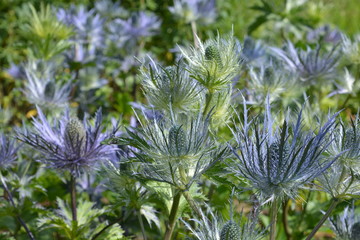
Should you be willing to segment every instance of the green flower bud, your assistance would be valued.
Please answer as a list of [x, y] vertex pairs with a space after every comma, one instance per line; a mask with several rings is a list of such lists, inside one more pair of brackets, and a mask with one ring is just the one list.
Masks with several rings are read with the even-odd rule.
[[180, 156], [184, 155], [186, 154], [187, 146], [187, 140], [185, 131], [183, 130], [181, 126], [173, 126], [169, 131], [169, 147], [170, 151], [173, 155]]
[[49, 81], [46, 85], [44, 90], [44, 94], [47, 99], [53, 99], [53, 98], [55, 94], [56, 88], [54, 87], [56, 87], [54, 82], [53, 81]]
[[360, 240], [360, 222], [356, 222], [351, 228], [351, 240]]
[[350, 149], [354, 148], [356, 141], [356, 135], [353, 128], [350, 128], [345, 131], [345, 137], [343, 147], [344, 150], [349, 149]]
[[213, 60], [217, 63], [219, 67], [222, 67], [222, 63], [219, 51], [215, 46], [211, 45], [209, 46], [205, 49], [205, 59], [208, 60]]
[[[279, 143], [275, 142], [270, 145], [269, 150], [271, 161], [275, 161], [276, 162], [279, 158], [280, 160], [280, 147]], [[283, 159], [287, 157], [288, 155], [288, 151], [289, 151], [287, 146], [285, 145], [283, 148], [282, 157]]]
[[65, 138], [67, 142], [71, 144], [75, 147], [79, 147], [83, 148], [85, 145], [86, 135], [86, 131], [83, 125], [78, 118], [71, 118], [68, 122], [65, 128]]
[[220, 235], [220, 240], [240, 240], [240, 228], [235, 222], [230, 220], [226, 223], [225, 224], [222, 229]]

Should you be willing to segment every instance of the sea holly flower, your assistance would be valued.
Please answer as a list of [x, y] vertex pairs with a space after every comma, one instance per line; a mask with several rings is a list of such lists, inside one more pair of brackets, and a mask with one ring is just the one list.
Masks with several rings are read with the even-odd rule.
[[358, 34], [359, 35], [355, 35], [354, 39], [352, 40], [348, 37], [346, 35], [342, 35], [342, 40], [341, 44], [342, 50], [344, 54], [349, 61], [354, 64], [359, 64], [360, 62], [360, 35]]
[[205, 214], [201, 209], [200, 212], [201, 216], [197, 216], [200, 218], [192, 219], [190, 220], [193, 221], [193, 225], [183, 220], [183, 222], [190, 231], [193, 236], [188, 239], [197, 240], [258, 240], [263, 238], [264, 232], [259, 230], [256, 225], [257, 225], [257, 220], [258, 212], [254, 210], [254, 213], [249, 214], [247, 220], [244, 220], [242, 212], [240, 216], [241, 221], [239, 222], [233, 219], [226, 221], [220, 216], [212, 211], [208, 205], [208, 210]]
[[196, 22], [201, 23], [206, 25], [210, 24], [215, 21], [217, 15], [216, 12], [215, 0], [174, 0], [174, 7], [169, 7], [169, 11], [176, 17], [182, 19], [186, 23]]
[[239, 70], [239, 57], [237, 54], [237, 43], [233, 36], [221, 39], [219, 35], [215, 40], [211, 39], [203, 43], [196, 35], [196, 41], [198, 42], [198, 46], [187, 50], [180, 48], [182, 54], [188, 62], [189, 67], [189, 71], [196, 80], [211, 93], [227, 88]]
[[271, 116], [269, 103], [267, 103], [266, 112], [262, 121], [258, 118], [249, 121], [246, 108], [244, 105], [244, 123], [235, 127], [233, 132], [237, 145], [232, 149], [235, 157], [228, 165], [228, 169], [253, 188], [265, 202], [273, 201], [287, 197], [296, 198], [298, 190], [328, 169], [337, 157], [329, 159], [322, 156], [331, 141], [326, 135], [335, 123], [335, 115], [319, 129], [317, 134], [303, 132], [301, 122], [302, 114], [300, 111], [296, 122], [292, 123], [286, 118], [281, 126], [276, 126]]
[[270, 62], [268, 65], [263, 65], [259, 68], [251, 67], [249, 73], [250, 78], [249, 85], [249, 89], [253, 94], [253, 101], [263, 104], [267, 96], [269, 96], [270, 103], [278, 99], [281, 93], [283, 93], [289, 86], [293, 86], [294, 82], [294, 78], [290, 72], [284, 70], [280, 70], [278, 64]]
[[178, 65], [164, 68], [158, 65], [149, 66], [149, 68], [142, 67], [142, 77], [143, 81], [142, 84], [145, 96], [150, 104], [157, 110], [163, 110], [170, 114], [171, 111], [178, 113], [188, 113], [198, 111], [203, 100], [202, 88], [194, 79], [190, 78], [188, 73], [184, 68], [183, 64], [179, 62]]
[[[208, 169], [228, 155], [227, 147], [225, 147], [216, 142], [209, 134], [209, 117], [204, 119], [200, 113], [197, 118], [191, 119], [176, 119], [170, 120], [166, 119], [158, 120], [150, 120], [146, 118], [141, 124], [142, 128], [135, 131], [128, 130], [129, 137], [118, 139], [119, 143], [127, 144], [134, 148], [133, 152], [134, 156], [131, 160], [140, 163], [139, 169], [135, 170], [137, 176], [150, 180], [168, 183], [182, 190], [188, 189], [195, 180], [196, 180]], [[118, 142], [115, 138], [113, 141]]]
[[71, 89], [71, 82], [67, 82], [63, 83], [55, 80], [55, 76], [54, 71], [55, 66], [49, 62], [30, 62], [25, 65], [25, 74], [26, 80], [25, 87], [23, 91], [25, 94], [29, 102], [40, 106], [48, 109], [61, 108], [66, 106], [68, 102]]
[[333, 128], [330, 132], [330, 134], [333, 139], [332, 143], [329, 146], [326, 153], [331, 156], [335, 156], [341, 154], [339, 158], [339, 163], [343, 166], [354, 171], [355, 173], [360, 174], [360, 140], [359, 121], [359, 117], [357, 116], [353, 121], [352, 119], [350, 126], [346, 126], [342, 121], [339, 122], [339, 126]]
[[17, 157], [17, 153], [19, 149], [20, 145], [18, 145], [15, 143], [15, 139], [8, 139], [2, 132], [0, 135], [0, 170], [3, 170], [8, 168], [12, 166]]
[[[69, 112], [65, 112], [61, 119], [56, 119], [52, 125], [46, 118], [40, 108], [37, 108], [38, 114], [38, 118], [33, 120], [34, 130], [18, 132], [18, 139], [26, 143], [40, 152], [43, 156], [39, 161], [46, 164], [50, 168], [69, 171], [74, 176], [78, 176], [85, 171], [96, 168], [98, 164], [105, 160], [109, 160], [113, 155], [116, 148], [108, 145], [101, 145], [102, 141], [109, 137], [109, 133], [102, 133], [102, 125], [101, 127], [102, 117], [101, 110], [97, 110], [95, 117], [95, 123], [92, 127], [87, 120], [81, 121], [75, 117], [70, 117]], [[113, 134], [117, 131], [117, 127], [114, 126], [112, 133]]]
[[344, 211], [340, 216], [336, 216], [329, 219], [331, 226], [331, 227], [335, 233], [336, 233], [337, 237], [336, 239], [343, 240], [359, 240], [360, 238], [360, 215], [356, 214], [356, 210], [354, 205], [353, 203], [352, 207], [346, 207]]
[[335, 45], [330, 52], [322, 53], [319, 45], [314, 49], [307, 47], [306, 51], [295, 48], [293, 44], [289, 40], [286, 46], [286, 51], [278, 48], [270, 48], [275, 56], [283, 60], [286, 65], [288, 69], [297, 74], [300, 80], [308, 84], [313, 84], [317, 81], [323, 79], [333, 79], [336, 72], [335, 68], [338, 62], [340, 56], [337, 50]]
[[243, 46], [241, 50], [241, 58], [248, 64], [254, 63], [256, 65], [257, 62], [264, 63], [259, 59], [263, 59], [266, 54], [266, 49], [264, 45], [261, 41], [257, 40], [254, 40], [254, 39], [250, 37], [246, 37], [244, 40]]

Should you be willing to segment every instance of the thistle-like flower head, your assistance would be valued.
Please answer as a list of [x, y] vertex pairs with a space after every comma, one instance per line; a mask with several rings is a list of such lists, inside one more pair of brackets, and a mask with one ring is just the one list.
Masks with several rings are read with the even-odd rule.
[[149, 103], [156, 109], [165, 111], [170, 114], [171, 110], [177, 113], [185, 112], [183, 113], [194, 112], [200, 108], [202, 97], [201, 87], [194, 79], [190, 78], [188, 72], [186, 72], [182, 64], [180, 62], [179, 65], [163, 68], [157, 65], [153, 67], [145, 68], [142, 69], [143, 77], [143, 85], [144, 93]]
[[306, 51], [297, 49], [295, 49], [294, 45], [289, 41], [286, 47], [286, 51], [276, 48], [271, 48], [274, 54], [278, 57], [284, 61], [288, 68], [296, 74], [297, 74], [300, 80], [309, 84], [313, 84], [317, 81], [323, 79], [333, 79], [335, 72], [335, 68], [338, 62], [339, 58], [339, 53], [336, 49], [336, 46], [329, 52], [321, 54], [320, 46], [317, 46], [316, 49], [311, 49], [309, 46]]
[[7, 168], [11, 166], [14, 162], [17, 156], [17, 152], [20, 146], [16, 144], [14, 139], [8, 139], [2, 132], [0, 135], [0, 170], [6, 169]]
[[[94, 126], [91, 126], [87, 120], [81, 121], [77, 117], [70, 118], [68, 111], [64, 114], [62, 118], [57, 120], [51, 125], [42, 112], [40, 108], [37, 108], [39, 114], [37, 119], [33, 119], [34, 130], [21, 132], [18, 133], [18, 138], [40, 152], [44, 156], [38, 161], [45, 163], [49, 167], [62, 170], [68, 170], [73, 175], [78, 176], [86, 170], [94, 169], [102, 161], [112, 158], [116, 148], [108, 145], [99, 144], [109, 136], [106, 134], [102, 133], [102, 115], [100, 110], [96, 112]], [[112, 133], [116, 132], [117, 128], [115, 126]]]
[[247, 220], [243, 220], [243, 214], [241, 213], [240, 219], [242, 219], [241, 223], [235, 220], [230, 220], [226, 222], [224, 220], [221, 216], [219, 216], [209, 209], [211, 208], [209, 206], [208, 209], [207, 214], [200, 210], [201, 215], [201, 219], [192, 219], [195, 225], [195, 227], [187, 222], [183, 221], [185, 225], [191, 232], [193, 236], [191, 239], [202, 240], [258, 240], [263, 238], [263, 231], [260, 231], [257, 227], [257, 212], [249, 215]]
[[204, 87], [210, 92], [212, 93], [225, 88], [229, 85], [236, 74], [237, 74], [239, 65], [239, 57], [236, 51], [236, 46], [237, 42], [232, 35], [230, 37], [224, 38], [217, 37], [216, 39], [212, 39], [202, 43], [200, 39], [196, 36], [198, 46], [187, 50], [181, 49], [182, 54], [186, 59], [189, 65], [189, 71], [194, 78]]
[[354, 39], [352, 40], [348, 37], [346, 35], [342, 35], [342, 45], [341, 43], [343, 53], [344, 53], [347, 58], [351, 63], [358, 64], [360, 63], [360, 35], [358, 34], [359, 35], [355, 35]]
[[334, 161], [322, 157], [322, 153], [326, 150], [330, 142], [326, 135], [327, 133], [335, 123], [334, 116], [325, 124], [319, 129], [317, 134], [311, 133], [304, 133], [302, 129], [301, 118], [301, 112], [299, 113], [297, 121], [293, 124], [286, 119], [280, 128], [275, 125], [271, 116], [269, 103], [267, 103], [266, 111], [263, 122], [257, 118], [249, 122], [246, 107], [244, 107], [244, 123], [241, 127], [237, 126], [233, 131], [238, 146], [233, 148], [233, 152], [236, 157], [233, 161], [229, 163], [228, 168], [254, 189], [265, 201], [286, 197], [295, 198], [297, 194], [297, 190], [316, 177], [324, 172]]
[[338, 125], [339, 126], [334, 126], [330, 132], [331, 136], [332, 136], [333, 140], [331, 144], [326, 152], [331, 156], [336, 156], [342, 153], [339, 159], [341, 165], [346, 167], [360, 174], [360, 160], [359, 162], [360, 154], [360, 135], [359, 122], [359, 118], [357, 115], [354, 121], [353, 119], [350, 126], [346, 126], [341, 120]]
[[196, 22], [194, 21], [204, 24], [209, 24], [215, 21], [216, 17], [216, 11], [215, 0], [174, 0], [174, 6], [169, 8], [170, 12], [187, 23]]
[[355, 212], [355, 208], [353, 204], [352, 207], [346, 207], [344, 211], [340, 216], [336, 216], [329, 219], [331, 226], [331, 227], [334, 231], [336, 233], [337, 237], [336, 239], [343, 240], [359, 240], [360, 238], [360, 215]]
[[250, 74], [249, 88], [251, 92], [253, 92], [254, 100], [255, 102], [263, 104], [267, 96], [269, 96], [270, 103], [279, 98], [280, 94], [284, 92], [290, 86], [294, 84], [294, 79], [292, 75], [288, 72], [283, 70], [280, 70], [276, 64], [271, 64], [267, 65], [263, 65], [259, 68], [250, 68]]
[[141, 164], [137, 172], [141, 176], [146, 179], [151, 179], [156, 181], [165, 182], [183, 189], [187, 189], [196, 180], [208, 169], [228, 154], [227, 147], [220, 146], [209, 134], [209, 118], [204, 119], [200, 114], [197, 118], [188, 120], [167, 120], [167, 119], [151, 121], [147, 119], [142, 123], [142, 128], [134, 132], [128, 130], [129, 138], [119, 139], [124, 143], [129, 145], [137, 149], [134, 153], [135, 157], [133, 159]]
[[65, 107], [68, 102], [71, 88], [71, 82], [64, 83], [56, 82], [53, 70], [53, 65], [46, 63], [28, 63], [25, 68], [25, 74], [27, 82], [26, 81], [24, 92], [29, 102], [40, 106], [49, 109]]

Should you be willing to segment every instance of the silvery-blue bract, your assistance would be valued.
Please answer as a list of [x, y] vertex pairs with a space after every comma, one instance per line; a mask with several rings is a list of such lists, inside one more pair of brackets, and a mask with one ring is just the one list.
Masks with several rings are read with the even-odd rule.
[[235, 157], [228, 165], [229, 170], [233, 172], [258, 193], [263, 200], [268, 201], [285, 197], [296, 198], [298, 190], [317, 176], [321, 174], [333, 163], [333, 159], [324, 158], [322, 155], [332, 141], [327, 136], [328, 132], [335, 123], [335, 116], [331, 117], [328, 122], [318, 129], [317, 135], [311, 132], [304, 132], [302, 128], [301, 111], [298, 115], [297, 121], [293, 123], [285, 119], [282, 126], [276, 126], [271, 115], [268, 102], [262, 121], [259, 117], [249, 121], [246, 107], [244, 107], [244, 120], [243, 124], [235, 126], [233, 133], [237, 143], [233, 150]]

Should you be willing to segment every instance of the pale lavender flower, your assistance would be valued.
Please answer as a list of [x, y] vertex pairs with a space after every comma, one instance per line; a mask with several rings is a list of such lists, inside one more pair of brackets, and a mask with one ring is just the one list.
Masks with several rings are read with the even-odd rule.
[[54, 67], [52, 63], [44, 62], [36, 62], [28, 63], [25, 67], [25, 76], [26, 80], [25, 87], [23, 91], [27, 98], [30, 103], [35, 104], [48, 109], [51, 108], [61, 108], [66, 106], [68, 102], [71, 89], [72, 85], [71, 82], [66, 82], [64, 83], [55, 81]]
[[336, 44], [339, 43], [342, 39], [342, 37], [341, 32], [336, 29], [332, 30], [331, 29], [329, 25], [325, 25], [320, 27], [319, 27], [308, 32], [307, 35], [307, 41], [312, 42], [324, 41], [324, 42]]
[[113, 2], [110, 0], [102, 0], [100, 1], [96, 1], [95, 4], [95, 8], [98, 13], [103, 17], [108, 19], [109, 18], [124, 17], [127, 15], [127, 11], [123, 8], [120, 6], [120, 2]]
[[312, 49], [308, 46], [306, 51], [302, 50], [296, 49], [293, 44], [289, 41], [286, 46], [286, 51], [278, 48], [270, 48], [275, 56], [283, 60], [287, 67], [296, 74], [297, 74], [301, 81], [309, 84], [313, 84], [317, 81], [323, 79], [333, 79], [334, 75], [336, 72], [335, 68], [338, 62], [340, 56], [338, 51], [336, 51], [336, 46], [332, 48], [330, 52], [325, 53], [321, 53], [320, 45], [315, 48], [317, 49]]
[[2, 170], [6, 169], [14, 164], [14, 160], [15, 161], [17, 157], [17, 153], [19, 149], [20, 145], [18, 145], [15, 143], [15, 139], [8, 139], [2, 132], [0, 135], [0, 169]]
[[6, 72], [12, 77], [16, 79], [19, 79], [24, 78], [24, 74], [25, 75], [23, 67], [21, 65], [17, 65], [13, 63], [11, 63], [9, 68], [5, 70], [7, 71]]
[[[78, 176], [86, 170], [90, 170], [96, 168], [98, 164], [113, 157], [113, 154], [116, 149], [115, 147], [101, 144], [102, 141], [109, 137], [110, 133], [102, 133], [102, 125], [101, 127], [102, 117], [101, 110], [98, 110], [95, 115], [95, 123], [92, 127], [85, 118], [82, 122], [76, 118], [71, 118], [68, 111], [65, 112], [61, 119], [55, 120], [52, 125], [46, 118], [40, 108], [37, 108], [38, 114], [38, 118], [33, 120], [34, 130], [28, 131], [18, 132], [18, 139], [28, 144], [40, 152], [44, 156], [37, 161], [45, 163], [48, 167], [61, 170], [67, 170], [73, 175]], [[118, 130], [114, 125], [112, 135]]]
[[154, 35], [156, 30], [160, 27], [161, 22], [159, 18], [155, 15], [151, 13], [141, 12], [136, 12], [131, 15], [127, 20], [117, 19], [113, 23], [119, 24], [122, 28], [121, 32], [127, 39], [125, 40], [132, 40], [132, 41], [142, 37], [145, 37]]
[[188, 23], [195, 21], [207, 25], [213, 23], [216, 19], [217, 16], [215, 0], [174, 0], [174, 6], [169, 8], [169, 11], [177, 17]]
[[266, 50], [265, 47], [262, 42], [254, 40], [254, 39], [250, 37], [246, 37], [243, 44], [241, 51], [241, 57], [246, 63], [250, 63], [254, 61], [259, 61], [259, 60], [264, 58], [266, 54]]
[[[82, 55], [84, 54], [94, 59], [97, 49], [101, 49], [105, 47], [104, 26], [105, 19], [101, 18], [99, 14], [96, 14], [94, 9], [86, 10], [84, 6], [74, 7], [76, 6], [71, 6], [71, 8], [67, 10], [63, 9], [59, 9], [57, 13], [58, 19], [68, 25], [74, 28], [75, 35], [73, 36], [72, 40], [75, 44], [73, 49], [75, 56], [74, 61], [82, 61], [83, 59]], [[87, 53], [83, 53], [78, 55], [77, 51], [79, 51], [79, 46], [83, 45]]]
[[281, 127], [275, 127], [270, 111], [269, 103], [267, 103], [266, 111], [263, 122], [256, 119], [249, 121], [246, 108], [244, 105], [244, 123], [240, 126], [236, 126], [233, 133], [237, 142], [237, 146], [233, 148], [233, 153], [237, 157], [228, 164], [228, 169], [245, 182], [249, 184], [251, 188], [255, 190], [265, 202], [286, 197], [295, 198], [298, 190], [325, 171], [335, 161], [336, 157], [330, 158], [325, 158], [321, 155], [327, 148], [331, 141], [327, 136], [328, 132], [335, 123], [335, 115], [318, 130], [318, 134], [303, 132], [301, 121], [302, 112], [299, 113], [297, 121], [293, 124], [286, 119]]

